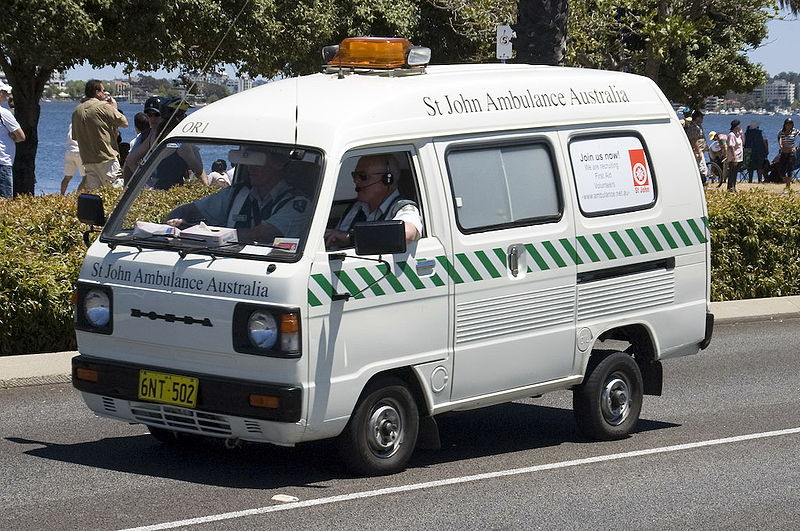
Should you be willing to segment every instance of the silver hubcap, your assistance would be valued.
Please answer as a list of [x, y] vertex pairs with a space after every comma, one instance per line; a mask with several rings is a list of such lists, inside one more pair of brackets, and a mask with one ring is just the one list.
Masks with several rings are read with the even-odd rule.
[[631, 398], [629, 390], [629, 384], [625, 376], [618, 373], [615, 373], [610, 376], [605, 385], [602, 392], [601, 403], [601, 408], [604, 419], [613, 426], [617, 426], [623, 423], [627, 418], [630, 412], [630, 408]]
[[403, 435], [403, 422], [399, 412], [400, 409], [397, 403], [389, 399], [384, 399], [376, 405], [369, 419], [368, 429], [369, 433], [368, 441], [373, 453], [377, 456], [383, 458], [387, 458], [391, 457], [399, 450], [402, 443]]

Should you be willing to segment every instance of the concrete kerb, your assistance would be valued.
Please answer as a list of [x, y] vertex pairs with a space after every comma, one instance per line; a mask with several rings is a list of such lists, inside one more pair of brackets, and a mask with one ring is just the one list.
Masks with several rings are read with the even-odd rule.
[[[71, 359], [79, 353], [77, 351], [7, 356], [0, 356], [0, 389], [37, 385], [67, 383], [71, 382]], [[715, 323], [719, 325], [745, 322], [800, 318], [800, 295], [779, 298], [751, 299], [712, 303], [712, 311], [715, 316]]]

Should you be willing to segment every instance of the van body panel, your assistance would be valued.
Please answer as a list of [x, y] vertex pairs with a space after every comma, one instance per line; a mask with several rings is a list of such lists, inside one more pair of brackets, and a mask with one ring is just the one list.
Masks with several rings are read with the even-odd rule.
[[[280, 422], [127, 398], [81, 391], [88, 406], [102, 416], [163, 427], [148, 414], [224, 423], [226, 431], [204, 435], [286, 444], [337, 436], [346, 427], [368, 383], [389, 375], [415, 378], [422, 414], [470, 409], [580, 385], [601, 335], [623, 327], [644, 327], [652, 342], [655, 360], [696, 353], [704, 336], [709, 300], [709, 236], [706, 206], [697, 168], [686, 137], [665, 97], [650, 79], [621, 73], [525, 65], [432, 65], [419, 74], [318, 74], [273, 82], [221, 100], [193, 113], [169, 134], [174, 142], [241, 143], [239, 151], [279, 145], [303, 163], [303, 151], [314, 152], [319, 184], [308, 204], [315, 205], [295, 255], [229, 254], [112, 245], [101, 239], [90, 247], [80, 274], [79, 285], [105, 289], [112, 297], [112, 330], [77, 332], [80, 354], [114, 364], [152, 368], [172, 374], [275, 384], [301, 393], [300, 420]], [[354, 198], [349, 175], [359, 157], [387, 152], [408, 154], [405, 169], [414, 180], [424, 227], [421, 239], [408, 244], [405, 254], [358, 257], [352, 248], [325, 249], [325, 229], [337, 226], [334, 211]], [[646, 167], [649, 187], [642, 199], [597, 212], [585, 194], [586, 178], [571, 150], [589, 138], [626, 146], [619, 163]], [[243, 304], [290, 310], [298, 313], [299, 351], [294, 358], [238, 352], [234, 345], [234, 310]], [[192, 432], [179, 423], [166, 428]]]

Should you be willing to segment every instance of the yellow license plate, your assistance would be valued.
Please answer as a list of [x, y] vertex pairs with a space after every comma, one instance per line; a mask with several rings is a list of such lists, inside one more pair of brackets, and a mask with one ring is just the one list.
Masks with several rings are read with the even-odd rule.
[[143, 400], [152, 401], [194, 408], [196, 406], [199, 387], [199, 380], [195, 378], [144, 370], [139, 370], [139, 379], [138, 398]]

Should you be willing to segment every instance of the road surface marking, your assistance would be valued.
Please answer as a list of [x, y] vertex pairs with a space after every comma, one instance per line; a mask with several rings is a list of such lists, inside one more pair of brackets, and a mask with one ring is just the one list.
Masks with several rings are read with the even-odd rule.
[[201, 524], [263, 514], [387, 495], [445, 486], [518, 475], [618, 460], [694, 449], [800, 433], [800, 427], [785, 429], [668, 446], [606, 455], [485, 473], [420, 483], [411, 484], [314, 499], [225, 513], [127, 529], [121, 531], [153, 531]]

